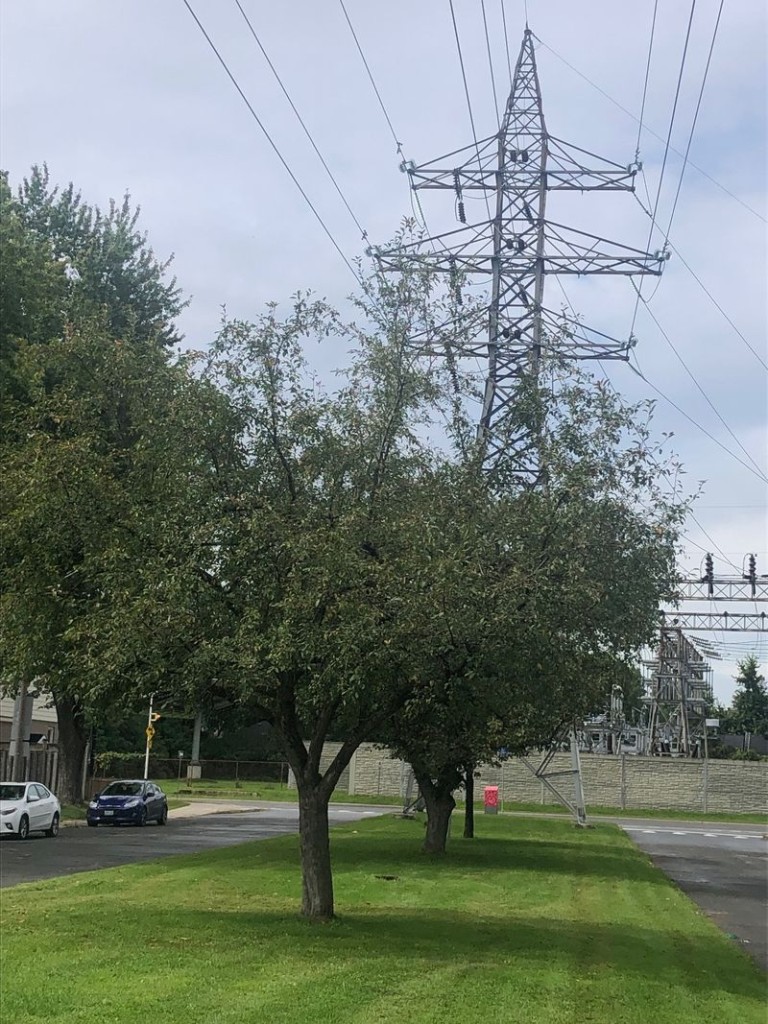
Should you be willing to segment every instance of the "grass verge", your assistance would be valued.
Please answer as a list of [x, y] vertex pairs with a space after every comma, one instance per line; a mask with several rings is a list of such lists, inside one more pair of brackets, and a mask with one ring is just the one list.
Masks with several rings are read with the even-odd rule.
[[478, 840], [452, 839], [448, 857], [437, 862], [420, 854], [421, 824], [387, 818], [335, 829], [332, 837], [339, 921], [329, 926], [309, 926], [296, 917], [299, 883], [295, 836], [2, 890], [2, 1013], [16, 1024], [92, 1022], [174, 1024], [303, 1024], [320, 1019], [326, 1024], [420, 1024], [571, 1024], [575, 1021], [670, 1024], [693, 1019], [702, 1024], [764, 1024], [764, 978], [755, 965], [733, 945], [616, 828], [606, 825], [579, 832], [563, 821], [489, 818]]

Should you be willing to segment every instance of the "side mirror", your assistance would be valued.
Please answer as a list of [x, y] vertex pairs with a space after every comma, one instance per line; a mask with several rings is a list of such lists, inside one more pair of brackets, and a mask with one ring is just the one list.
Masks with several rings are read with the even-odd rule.
[[96, 800], [99, 798], [100, 794], [101, 793], [97, 792], [93, 794], [92, 794], [91, 798], [92, 800]]

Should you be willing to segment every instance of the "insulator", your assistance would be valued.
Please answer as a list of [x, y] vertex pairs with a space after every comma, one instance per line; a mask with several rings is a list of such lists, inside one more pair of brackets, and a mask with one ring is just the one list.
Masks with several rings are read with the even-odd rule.
[[520, 329], [518, 328], [512, 332], [512, 337], [514, 340], [518, 340], [522, 337], [522, 333]]
[[525, 247], [525, 240], [521, 237], [517, 237], [517, 250], [520, 254], [524, 251]]
[[508, 149], [508, 155], [509, 159], [512, 163], [516, 163], [518, 158], [518, 151], [515, 149]]
[[714, 578], [714, 574], [713, 557], [711, 553], [707, 553], [704, 560], [705, 568], [704, 575], [702, 581], [708, 583], [711, 588]]
[[509, 328], [503, 328], [501, 332], [502, 336], [507, 340], [510, 336], [510, 332]]
[[463, 200], [460, 199], [458, 202], [458, 216], [461, 223], [466, 224], [466, 219], [465, 206]]
[[529, 155], [527, 150], [523, 150], [522, 152], [521, 150], [520, 156], [521, 162], [526, 163], [529, 159]]
[[757, 574], [756, 573], [756, 557], [753, 553], [748, 556], [748, 574], [746, 578], [751, 582], [755, 583]]

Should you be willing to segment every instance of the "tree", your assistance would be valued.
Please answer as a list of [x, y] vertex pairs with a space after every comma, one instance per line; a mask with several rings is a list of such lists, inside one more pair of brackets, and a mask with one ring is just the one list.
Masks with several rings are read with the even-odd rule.
[[[477, 544], [465, 559], [441, 615], [423, 637], [424, 671], [432, 686], [428, 701], [414, 700], [389, 725], [389, 742], [412, 765], [428, 812], [425, 851], [443, 853], [456, 789], [478, 761], [492, 760], [500, 747], [519, 753], [548, 741], [562, 723], [582, 715], [606, 699], [618, 675], [627, 673], [627, 659], [653, 635], [660, 601], [669, 596], [674, 579], [675, 539], [687, 505], [676, 494], [666, 495], [659, 487], [658, 462], [642, 407], [629, 407], [590, 379], [575, 373], [559, 387], [557, 404], [550, 410], [540, 453], [547, 470], [547, 487], [532, 492], [511, 488], [489, 474], [484, 485], [492, 515], [473, 509], [467, 520], [482, 525], [483, 540], [493, 538], [487, 550]], [[465, 526], [459, 508], [453, 520]]]
[[735, 678], [737, 687], [733, 697], [731, 719], [732, 724], [738, 732], [759, 734], [768, 737], [768, 686], [766, 686], [765, 678], [759, 671], [759, 663], [755, 655], [750, 655], [738, 663], [738, 672]]
[[[140, 404], [135, 401], [167, 356], [161, 354], [177, 336], [172, 322], [182, 306], [175, 283], [164, 281], [168, 263], [158, 262], [137, 226], [138, 210], [132, 211], [127, 195], [121, 206], [111, 203], [107, 214], [85, 203], [72, 185], [61, 191], [50, 186], [47, 168], [34, 168], [14, 197], [5, 174], [0, 176], [3, 251], [0, 338], [2, 464], [6, 518], [1, 569], [4, 585], [2, 671], [3, 687], [11, 693], [21, 679], [37, 678], [52, 693], [59, 718], [61, 796], [67, 801], [79, 800], [84, 747], [90, 722], [86, 689], [76, 673], [67, 674], [69, 661], [59, 642], [80, 616], [89, 614], [97, 590], [84, 583], [85, 539], [77, 530], [87, 506], [78, 506], [79, 498], [97, 508], [109, 502], [109, 486], [130, 462], [126, 451], [138, 436], [130, 421]], [[129, 402], [115, 379], [107, 382], [107, 367], [117, 368], [128, 351], [137, 357], [131, 372], [145, 377]], [[110, 444], [115, 458], [99, 488], [96, 462]]]
[[[226, 322], [212, 350], [204, 378], [222, 394], [231, 421], [218, 432], [223, 448], [178, 471], [175, 447], [168, 445], [162, 474], [178, 485], [157, 493], [141, 517], [133, 516], [139, 540], [126, 534], [113, 579], [102, 573], [101, 584], [112, 597], [79, 637], [95, 661], [127, 677], [138, 659], [174, 679], [190, 704], [207, 698], [214, 687], [239, 704], [244, 716], [268, 722], [276, 732], [296, 779], [299, 795], [303, 914], [313, 920], [327, 920], [334, 912], [327, 801], [357, 746], [377, 731], [422, 683], [413, 654], [417, 632], [411, 619], [417, 596], [422, 606], [430, 602], [430, 568], [423, 541], [432, 495], [443, 478], [442, 459], [423, 436], [430, 416], [444, 395], [440, 381], [411, 349], [410, 335], [422, 322], [431, 281], [424, 273], [394, 283], [375, 278], [360, 301], [367, 327], [345, 323], [325, 304], [299, 294], [285, 318], [272, 305], [256, 323]], [[351, 362], [338, 389], [327, 393], [309, 371], [302, 351], [313, 339], [354, 344]], [[324, 772], [319, 769], [324, 741], [332, 735], [342, 739], [341, 750]], [[135, 561], [139, 566], [130, 577], [121, 567]], [[145, 623], [163, 624], [152, 635]]]
[[[172, 449], [179, 475], [202, 463], [201, 448], [183, 454], [204, 423], [205, 402], [196, 400], [206, 386], [190, 380], [183, 364], [173, 365], [161, 350], [105, 338], [96, 325], [43, 346], [23, 347], [15, 363], [28, 400], [16, 405], [8, 424], [17, 441], [0, 449], [0, 472], [3, 477], [0, 578], [0, 657], [4, 680], [33, 679], [53, 696], [60, 726], [59, 793], [63, 802], [79, 801], [85, 747], [90, 729], [105, 714], [118, 714], [162, 682], [165, 666], [137, 656], [131, 664], [103, 656], [97, 637], [101, 622], [108, 618], [110, 606], [141, 572], [142, 551], [152, 541], [141, 520], [171, 481], [164, 472]], [[170, 624], [145, 621], [144, 632], [164, 632]]]

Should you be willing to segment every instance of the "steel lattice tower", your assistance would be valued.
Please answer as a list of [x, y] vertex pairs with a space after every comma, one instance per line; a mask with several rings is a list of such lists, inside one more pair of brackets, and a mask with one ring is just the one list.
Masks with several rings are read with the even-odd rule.
[[[518, 477], [530, 483], [538, 480], [538, 437], [541, 426], [536, 417], [521, 415], [516, 406], [524, 380], [535, 382], [548, 351], [569, 359], [626, 359], [634, 338], [620, 341], [565, 318], [545, 305], [544, 291], [546, 275], [659, 275], [667, 253], [650, 254], [546, 219], [547, 194], [552, 191], [633, 190], [639, 163], [622, 166], [564, 142], [547, 132], [531, 31], [526, 28], [502, 122], [497, 134], [423, 165], [403, 163], [413, 190], [453, 189], [460, 228], [393, 249], [372, 248], [371, 252], [385, 270], [397, 270], [405, 258], [428, 263], [456, 280], [481, 274], [490, 279], [490, 302], [487, 308], [487, 333], [478, 322], [476, 336], [464, 325], [464, 334], [471, 338], [454, 354], [482, 358], [487, 368], [478, 430], [485, 443], [488, 464], [513, 448]], [[485, 198], [489, 219], [467, 224], [464, 196], [474, 192]], [[431, 339], [426, 337], [413, 340], [428, 350]], [[442, 337], [435, 347], [442, 351], [446, 341]]]

